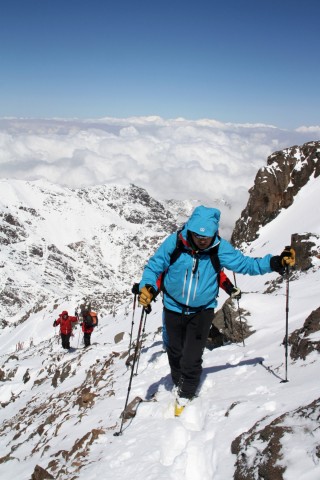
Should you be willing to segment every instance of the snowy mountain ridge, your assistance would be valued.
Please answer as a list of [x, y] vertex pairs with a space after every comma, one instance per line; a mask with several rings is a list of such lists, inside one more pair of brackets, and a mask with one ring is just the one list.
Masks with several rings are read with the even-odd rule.
[[185, 201], [174, 201], [160, 202], [152, 198], [144, 189], [134, 186], [106, 185], [73, 190], [44, 181], [28, 182], [16, 180], [1, 180], [0, 185], [2, 194], [0, 202], [0, 267], [2, 271], [0, 286], [0, 321], [19, 322], [33, 312], [28, 310], [31, 301], [35, 309], [43, 309], [46, 304], [66, 296], [75, 303], [88, 295], [94, 296], [97, 307], [111, 311], [113, 307], [110, 299], [127, 298], [132, 284], [139, 278], [145, 261], [164, 237], [176, 229], [189, 215], [197, 202]]
[[31, 303], [37, 310], [67, 295], [74, 302], [89, 293], [94, 296], [98, 307], [111, 308], [108, 296], [126, 295], [128, 288], [139, 275], [145, 260], [154, 247], [164, 236], [168, 229], [172, 231], [176, 228], [174, 217], [164, 206], [150, 197], [145, 191], [136, 187], [104, 186], [86, 188], [78, 191], [53, 185], [44, 181], [30, 182], [1, 180], [2, 198], [0, 212], [0, 242], [1, 246], [0, 263], [2, 272], [1, 279], [0, 309], [2, 320], [18, 322], [33, 312], [27, 311]]

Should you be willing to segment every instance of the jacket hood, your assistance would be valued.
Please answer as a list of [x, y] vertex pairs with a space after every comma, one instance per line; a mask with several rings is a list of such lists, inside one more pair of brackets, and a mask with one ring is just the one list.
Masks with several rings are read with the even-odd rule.
[[217, 233], [219, 229], [219, 224], [220, 216], [221, 212], [215, 208], [211, 208], [203, 206], [199, 206], [194, 209], [192, 214], [189, 219], [185, 225], [185, 229], [203, 236], [214, 237]]
[[61, 314], [61, 316], [66, 315], [68, 315], [68, 311], [63, 311]]

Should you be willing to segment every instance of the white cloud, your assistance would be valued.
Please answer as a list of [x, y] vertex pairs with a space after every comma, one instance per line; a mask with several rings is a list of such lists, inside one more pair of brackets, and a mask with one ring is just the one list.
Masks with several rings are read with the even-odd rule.
[[314, 133], [319, 135], [320, 133], [320, 126], [302, 126], [296, 129], [297, 132], [306, 133]]
[[74, 188], [98, 184], [117, 183], [125, 184], [132, 183], [147, 189], [149, 193], [158, 199], [195, 199], [207, 204], [213, 203], [220, 198], [232, 205], [229, 228], [238, 217], [248, 198], [248, 189], [252, 186], [258, 169], [266, 164], [268, 155], [279, 149], [314, 140], [315, 133], [319, 133], [320, 127], [301, 127], [293, 131], [280, 130], [273, 126], [261, 125], [220, 123], [214, 120], [203, 119], [196, 121], [177, 119], [167, 120], [154, 116], [123, 119], [111, 118], [81, 120], [71, 119], [0, 119], [0, 176], [26, 180], [44, 178], [52, 182]]

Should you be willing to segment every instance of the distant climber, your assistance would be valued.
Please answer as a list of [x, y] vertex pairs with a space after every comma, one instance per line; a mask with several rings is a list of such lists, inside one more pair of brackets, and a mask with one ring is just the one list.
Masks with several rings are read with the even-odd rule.
[[[98, 318], [97, 313], [91, 310], [91, 304], [85, 305], [85, 304], [80, 306], [80, 324], [82, 328], [83, 336], [83, 340], [85, 348], [91, 345], [91, 335], [93, 331], [94, 327], [98, 326]], [[77, 309], [76, 314], [78, 317]]]
[[78, 318], [75, 316], [69, 316], [68, 311], [63, 311], [59, 316], [59, 318], [53, 322], [53, 326], [55, 327], [59, 325], [60, 325], [60, 334], [62, 343], [62, 347], [69, 350], [70, 348], [70, 339], [72, 332], [73, 326], [78, 322]]

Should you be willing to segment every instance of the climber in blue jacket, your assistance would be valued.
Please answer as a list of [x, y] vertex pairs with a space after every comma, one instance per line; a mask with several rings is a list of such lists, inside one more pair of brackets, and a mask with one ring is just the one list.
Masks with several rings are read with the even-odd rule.
[[[197, 206], [180, 232], [173, 233], [166, 238], [146, 264], [139, 286], [139, 304], [146, 308], [158, 292], [157, 280], [160, 274], [164, 271], [163, 290], [164, 320], [168, 339], [167, 353], [173, 382], [177, 388], [178, 402], [182, 410], [187, 402], [195, 396], [200, 380], [202, 369], [202, 355], [214, 315], [219, 287], [219, 275], [222, 268], [241, 274], [260, 275], [275, 271], [283, 275], [287, 265], [293, 266], [295, 262], [294, 250], [287, 246], [280, 256], [265, 255], [261, 258], [248, 257], [218, 235], [220, 215], [219, 209]], [[172, 262], [172, 253], [176, 251], [179, 242], [179, 253]]]

